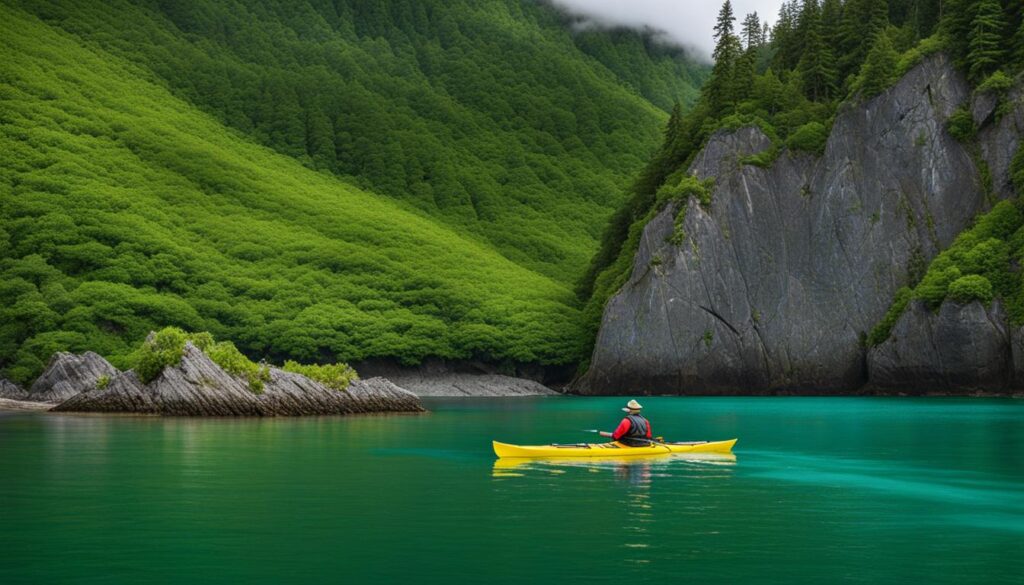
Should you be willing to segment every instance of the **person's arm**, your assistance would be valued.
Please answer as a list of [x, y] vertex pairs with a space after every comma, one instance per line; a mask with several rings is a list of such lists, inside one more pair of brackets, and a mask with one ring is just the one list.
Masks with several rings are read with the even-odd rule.
[[612, 439], [618, 440], [629, 432], [631, 426], [628, 418], [624, 418], [615, 430], [611, 435]]

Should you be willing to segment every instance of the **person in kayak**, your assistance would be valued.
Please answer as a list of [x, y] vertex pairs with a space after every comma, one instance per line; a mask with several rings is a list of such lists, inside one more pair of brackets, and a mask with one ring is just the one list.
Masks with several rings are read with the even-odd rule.
[[601, 436], [609, 437], [616, 441], [632, 447], [646, 446], [651, 444], [652, 432], [650, 422], [640, 414], [642, 407], [636, 400], [630, 400], [622, 410], [627, 413], [614, 432], [600, 431]]

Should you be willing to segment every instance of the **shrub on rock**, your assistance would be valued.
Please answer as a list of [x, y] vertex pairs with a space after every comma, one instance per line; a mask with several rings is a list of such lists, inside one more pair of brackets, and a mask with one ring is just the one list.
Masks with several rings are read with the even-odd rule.
[[948, 295], [951, 300], [961, 303], [967, 303], [975, 300], [979, 300], [986, 304], [991, 303], [993, 296], [993, 289], [989, 280], [981, 275], [972, 274], [958, 278], [949, 285]]

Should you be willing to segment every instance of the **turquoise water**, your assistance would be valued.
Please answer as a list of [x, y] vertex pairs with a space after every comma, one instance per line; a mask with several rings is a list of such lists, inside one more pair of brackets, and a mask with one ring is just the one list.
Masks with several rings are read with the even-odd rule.
[[643, 401], [656, 433], [678, 440], [739, 438], [735, 459], [664, 459], [625, 463], [497, 465], [490, 449], [491, 438], [515, 443], [574, 442], [593, 438], [577, 430], [615, 425], [622, 399], [556, 397], [431, 401], [428, 415], [266, 420], [201, 420], [0, 413], [0, 583], [251, 583], [400, 582], [561, 583], [571, 579], [596, 583], [1021, 583], [1024, 572], [1024, 400], [807, 398], [648, 398]]

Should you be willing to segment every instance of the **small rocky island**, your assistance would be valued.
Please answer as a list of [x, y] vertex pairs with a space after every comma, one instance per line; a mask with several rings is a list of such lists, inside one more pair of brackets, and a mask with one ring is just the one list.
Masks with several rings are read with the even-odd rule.
[[182, 339], [181, 347], [170, 350], [160, 346], [162, 333], [149, 335], [142, 349], [169, 363], [149, 361], [137, 369], [153, 373], [144, 377], [134, 369], [122, 372], [96, 353], [88, 352], [79, 355], [63, 352], [54, 353], [43, 373], [26, 391], [7, 380], [0, 380], [0, 407], [23, 410], [48, 410], [56, 412], [129, 413], [172, 416], [280, 416], [331, 415], [388, 412], [424, 412], [418, 396], [381, 377], [359, 380], [353, 371], [344, 377], [315, 379], [302, 373], [247, 361], [229, 344], [231, 360], [225, 368], [209, 355], [219, 356], [216, 345]]

